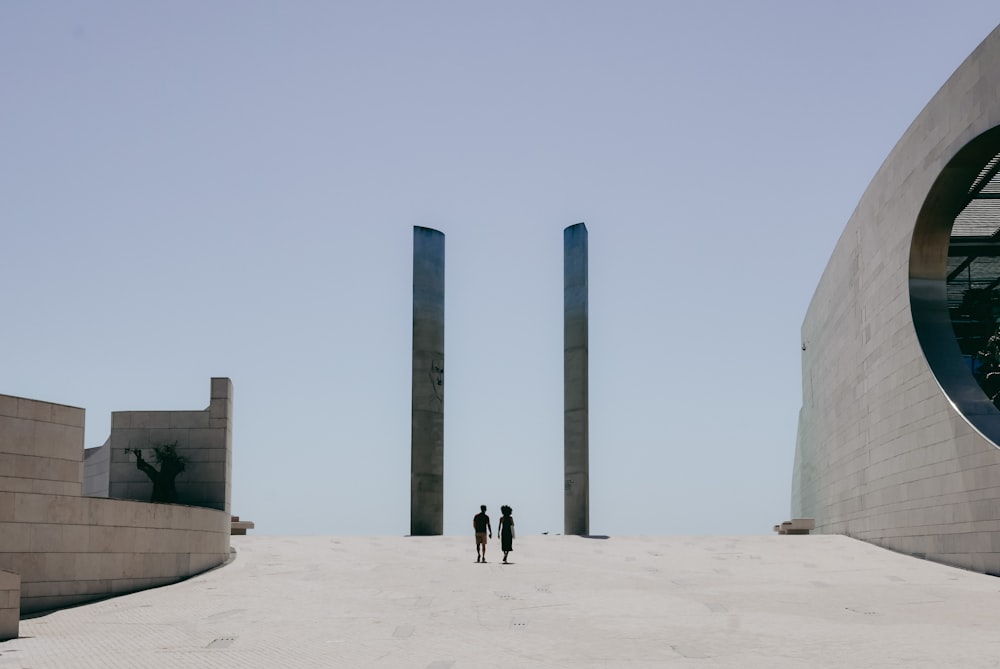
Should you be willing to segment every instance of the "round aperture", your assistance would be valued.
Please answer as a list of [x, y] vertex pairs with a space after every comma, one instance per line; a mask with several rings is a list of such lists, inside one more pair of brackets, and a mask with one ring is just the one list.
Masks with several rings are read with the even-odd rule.
[[969, 143], [949, 162], [935, 182], [924, 203], [915, 226], [910, 256], [910, 298], [914, 324], [923, 351], [941, 387], [958, 410], [983, 434], [995, 443], [1000, 442], [1000, 128], [994, 128]]

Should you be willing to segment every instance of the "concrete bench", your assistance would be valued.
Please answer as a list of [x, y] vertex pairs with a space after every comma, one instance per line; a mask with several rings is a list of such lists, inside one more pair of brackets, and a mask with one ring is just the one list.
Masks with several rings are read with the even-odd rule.
[[239, 516], [231, 516], [231, 535], [246, 535], [248, 529], [254, 529], [255, 525], [252, 521], [241, 521]]
[[20, 603], [20, 591], [21, 579], [20, 575], [8, 571], [0, 570], [0, 641], [15, 639], [19, 636]]
[[815, 520], [811, 518], [798, 518], [783, 522], [773, 527], [774, 531], [779, 534], [796, 535], [808, 535], [811, 530], [815, 529]]

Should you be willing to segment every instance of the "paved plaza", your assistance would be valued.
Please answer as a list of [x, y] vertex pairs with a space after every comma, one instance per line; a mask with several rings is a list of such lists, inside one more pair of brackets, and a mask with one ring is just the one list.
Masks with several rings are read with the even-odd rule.
[[594, 538], [546, 536], [517, 538], [511, 564], [502, 566], [496, 542], [489, 545], [488, 564], [476, 564], [471, 537], [233, 537], [236, 558], [228, 565], [174, 585], [22, 620], [19, 639], [0, 643], [0, 669], [99, 668], [411, 667], [421, 669], [519, 667], [741, 667], [1000, 667], [1000, 583], [998, 579], [901, 555], [841, 536], [649, 537]]

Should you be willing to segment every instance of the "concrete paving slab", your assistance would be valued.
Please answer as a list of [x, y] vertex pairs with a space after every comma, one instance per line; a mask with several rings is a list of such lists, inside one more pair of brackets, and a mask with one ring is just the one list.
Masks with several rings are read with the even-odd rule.
[[644, 537], [591, 538], [548, 536], [517, 538], [511, 565], [500, 565], [496, 542], [490, 544], [487, 564], [476, 564], [472, 534], [467, 537], [232, 537], [237, 559], [227, 566], [174, 585], [22, 620], [21, 638], [0, 644], [0, 669], [97, 668], [413, 667], [423, 669], [542, 667], [606, 668], [699, 667], [958, 667], [1000, 667], [1000, 580], [905, 556], [841, 536]]

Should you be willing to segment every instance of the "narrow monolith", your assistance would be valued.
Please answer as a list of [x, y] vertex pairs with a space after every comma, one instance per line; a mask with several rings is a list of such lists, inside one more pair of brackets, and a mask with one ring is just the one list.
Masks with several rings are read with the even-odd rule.
[[410, 534], [414, 536], [443, 535], [443, 453], [444, 399], [444, 301], [445, 235], [436, 230], [415, 225], [413, 249], [413, 304], [411, 454], [411, 505]]
[[589, 440], [588, 377], [588, 232], [583, 222], [564, 229], [564, 471], [565, 475], [564, 520], [564, 534], [569, 535], [589, 535]]

